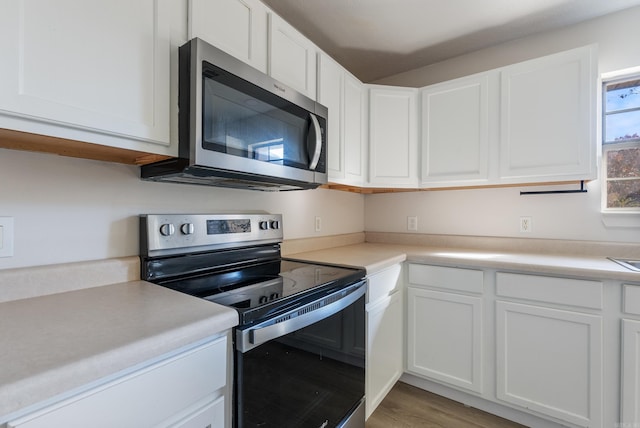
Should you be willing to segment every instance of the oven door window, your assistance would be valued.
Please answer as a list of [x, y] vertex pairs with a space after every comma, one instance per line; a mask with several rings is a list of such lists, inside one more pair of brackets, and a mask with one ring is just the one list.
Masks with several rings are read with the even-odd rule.
[[309, 326], [261, 345], [243, 354], [236, 350], [236, 426], [245, 427], [335, 427], [356, 408], [364, 396], [365, 376], [365, 338], [364, 295], [342, 311]]
[[310, 124], [308, 119], [309, 113], [283, 99], [222, 70], [217, 70], [203, 75], [203, 142], [203, 148], [268, 163], [306, 169], [309, 161], [306, 144]]

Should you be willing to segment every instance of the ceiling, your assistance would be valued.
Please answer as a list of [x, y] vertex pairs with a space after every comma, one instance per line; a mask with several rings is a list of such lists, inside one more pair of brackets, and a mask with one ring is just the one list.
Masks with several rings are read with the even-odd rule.
[[261, 0], [267, 5], [361, 80], [367, 82], [431, 64], [469, 52], [525, 36], [562, 27], [638, 5], [640, 0]]

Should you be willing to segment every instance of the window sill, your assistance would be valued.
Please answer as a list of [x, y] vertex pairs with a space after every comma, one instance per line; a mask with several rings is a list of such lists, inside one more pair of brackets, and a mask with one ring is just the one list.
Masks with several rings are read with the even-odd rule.
[[634, 212], [623, 212], [604, 211], [602, 214], [602, 220], [605, 226], [609, 228], [640, 228], [640, 211]]

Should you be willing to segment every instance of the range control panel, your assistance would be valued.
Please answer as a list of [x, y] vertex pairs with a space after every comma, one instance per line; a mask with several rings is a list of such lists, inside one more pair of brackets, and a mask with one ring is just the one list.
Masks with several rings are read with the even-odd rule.
[[143, 255], [151, 255], [156, 252], [171, 254], [194, 251], [194, 247], [230, 247], [246, 245], [253, 245], [260, 243], [281, 242], [283, 238], [282, 214], [149, 214], [140, 216], [140, 242]]

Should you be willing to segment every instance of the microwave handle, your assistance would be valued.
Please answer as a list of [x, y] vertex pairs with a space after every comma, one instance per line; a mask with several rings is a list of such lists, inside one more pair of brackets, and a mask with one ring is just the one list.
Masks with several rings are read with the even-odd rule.
[[310, 157], [309, 170], [315, 170], [319, 161], [321, 153], [322, 147], [322, 137], [320, 125], [315, 115], [310, 113], [309, 115], [311, 120], [312, 126], [310, 126], [309, 134], [307, 142], [307, 146], [308, 152], [313, 154]]

